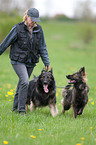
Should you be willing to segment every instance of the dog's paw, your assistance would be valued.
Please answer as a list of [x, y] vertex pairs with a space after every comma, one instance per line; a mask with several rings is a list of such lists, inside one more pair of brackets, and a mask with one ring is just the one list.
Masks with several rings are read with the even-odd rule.
[[34, 111], [36, 109], [35, 106], [31, 100], [30, 108], [30, 112]]
[[50, 111], [52, 116], [54, 117], [58, 114], [58, 110], [56, 104], [54, 105], [55, 104], [51, 104], [50, 107]]

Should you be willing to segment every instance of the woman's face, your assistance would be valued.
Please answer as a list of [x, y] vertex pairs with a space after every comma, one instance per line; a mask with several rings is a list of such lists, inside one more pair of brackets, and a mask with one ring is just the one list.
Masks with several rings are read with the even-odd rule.
[[34, 26], [36, 22], [32, 21], [30, 16], [27, 15], [27, 25], [29, 28], [30, 29]]

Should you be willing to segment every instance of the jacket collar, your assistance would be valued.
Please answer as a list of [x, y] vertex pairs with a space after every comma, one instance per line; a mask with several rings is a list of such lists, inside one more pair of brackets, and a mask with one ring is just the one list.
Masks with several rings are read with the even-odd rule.
[[[36, 33], [40, 31], [39, 26], [38, 28], [38, 24], [36, 24], [37, 26], [33, 28], [33, 33]], [[26, 26], [24, 22], [23, 21], [24, 25], [24, 29], [28, 31], [28, 29], [27, 24]]]

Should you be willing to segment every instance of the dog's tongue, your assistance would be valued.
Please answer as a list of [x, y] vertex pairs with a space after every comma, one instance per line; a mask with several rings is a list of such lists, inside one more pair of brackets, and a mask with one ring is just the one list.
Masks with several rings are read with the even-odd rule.
[[44, 84], [43, 86], [45, 93], [48, 93], [49, 92], [48, 87], [49, 86]]
[[68, 83], [70, 84], [75, 82], [75, 80], [69, 80]]

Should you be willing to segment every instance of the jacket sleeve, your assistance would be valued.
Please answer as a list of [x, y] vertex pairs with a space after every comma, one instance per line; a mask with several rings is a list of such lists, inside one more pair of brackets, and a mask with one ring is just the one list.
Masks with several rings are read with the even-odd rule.
[[16, 26], [14, 26], [6, 37], [0, 45], [0, 55], [14, 42], [17, 38], [17, 33]]
[[39, 51], [40, 55], [40, 56], [45, 66], [46, 66], [50, 65], [50, 61], [49, 60], [47, 48], [45, 40], [43, 31], [42, 30], [41, 43]]

